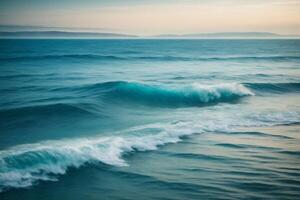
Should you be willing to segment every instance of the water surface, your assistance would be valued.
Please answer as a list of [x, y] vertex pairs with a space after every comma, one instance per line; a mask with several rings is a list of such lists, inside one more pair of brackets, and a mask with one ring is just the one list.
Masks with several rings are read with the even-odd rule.
[[0, 195], [2, 199], [76, 199], [300, 199], [300, 137], [299, 133], [300, 111], [300, 40], [45, 40], [29, 40], [0, 40]]

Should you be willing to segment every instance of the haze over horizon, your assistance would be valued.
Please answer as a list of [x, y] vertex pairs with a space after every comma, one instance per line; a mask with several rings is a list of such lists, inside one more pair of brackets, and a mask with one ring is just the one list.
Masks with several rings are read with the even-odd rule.
[[121, 0], [103, 1], [99, 1], [91, 0], [82, 2], [77, 0], [73, 1], [67, 0], [63, 0], [59, 2], [30, 0], [25, 2], [17, 0], [4, 0], [0, 2], [0, 14], [1, 12], [0, 24], [7, 25], [33, 26], [52, 27], [62, 27], [70, 29], [89, 29], [141, 35], [174, 34], [208, 33], [215, 32], [270, 32], [282, 34], [300, 34], [300, 1], [296, 0], [254, 0], [250, 1], [246, 0], [241, 1], [235, 0], [214, 0], [210, 1], [206, 0], [201, 1], [191, 0], [175, 1], [177, 0], [167, 0], [163, 2], [146, 0], [139, 1], [135, 0], [119, 1]]

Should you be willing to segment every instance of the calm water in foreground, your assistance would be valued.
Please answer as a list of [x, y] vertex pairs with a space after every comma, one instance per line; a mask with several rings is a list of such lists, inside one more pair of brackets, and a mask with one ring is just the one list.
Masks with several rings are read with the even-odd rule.
[[300, 199], [300, 40], [0, 40], [0, 199], [110, 199], [179, 199]]

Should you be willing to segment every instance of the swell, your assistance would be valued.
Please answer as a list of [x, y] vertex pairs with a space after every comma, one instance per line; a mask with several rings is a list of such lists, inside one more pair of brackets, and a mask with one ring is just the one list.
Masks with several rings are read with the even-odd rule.
[[255, 91], [262, 93], [285, 93], [296, 92], [300, 92], [300, 83], [296, 82], [292, 82], [288, 83], [244, 83], [245, 86]]
[[199, 57], [177, 56], [144, 56], [112, 55], [90, 54], [55, 54], [53, 55], [33, 55], [23, 56], [5, 57], [1, 57], [0, 60], [5, 61], [13, 61], [32, 60], [55, 59], [81, 59], [108, 60], [112, 61], [113, 60], [139, 60], [160, 61], [248, 61], [246, 60], [253, 61], [259, 60], [274, 61], [295, 61], [300, 60], [300, 56], [243, 56], [220, 57]]
[[96, 114], [89, 109], [88, 110], [88, 105], [80, 104], [75, 105], [75, 104], [58, 103], [58, 104], [39, 105], [14, 108], [2, 110], [0, 110], [0, 119], [1, 117], [0, 124], [1, 126], [10, 124], [15, 121], [17, 120], [18, 122], [23, 121], [28, 122], [28, 120], [51, 119], [57, 118], [61, 119], [62, 117], [66, 118], [87, 117], [92, 117], [96, 115]]
[[111, 55], [106, 55], [88, 54], [64, 54], [60, 55], [46, 55], [28, 56], [22, 56], [8, 57], [4, 57], [0, 58], [0, 60], [7, 61], [21, 61], [26, 60], [24, 61], [30, 60], [28, 61], [33, 60], [56, 59], [86, 59], [109, 60], [123, 60], [127, 58], [125, 57], [123, 57]]
[[196, 83], [182, 86], [175, 86], [153, 85], [135, 82], [118, 81], [116, 82], [108, 82], [91, 85], [80, 88], [81, 91], [98, 93], [112, 101], [113, 101], [142, 104], [143, 105], [163, 107], [176, 107], [199, 106], [222, 102], [230, 102], [246, 96], [254, 95], [252, 92], [241, 84], [234, 83], [228, 84], [204, 85]]

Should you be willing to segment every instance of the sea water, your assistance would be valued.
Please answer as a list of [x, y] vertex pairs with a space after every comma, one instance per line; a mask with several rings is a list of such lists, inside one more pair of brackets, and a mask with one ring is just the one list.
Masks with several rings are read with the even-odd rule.
[[0, 40], [0, 199], [209, 199], [300, 199], [300, 40], [123, 40], [21, 39]]

